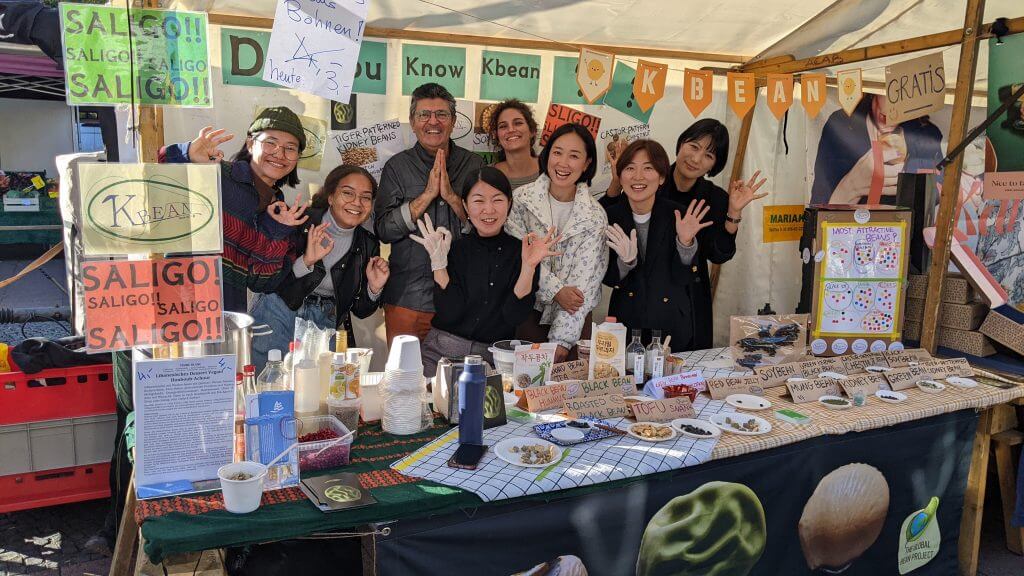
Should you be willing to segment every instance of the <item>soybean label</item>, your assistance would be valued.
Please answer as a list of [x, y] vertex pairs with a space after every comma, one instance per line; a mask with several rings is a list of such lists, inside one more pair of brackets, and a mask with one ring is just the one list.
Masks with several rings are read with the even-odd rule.
[[187, 107], [212, 107], [213, 98], [211, 87], [206, 13], [198, 12], [133, 9], [130, 16], [124, 8], [60, 3], [67, 101], [69, 105], [99, 104], [104, 105], [133, 103]]
[[795, 362], [789, 364], [784, 364], [765, 366], [756, 368], [754, 372], [762, 387], [767, 388], [784, 385], [788, 378], [803, 376]]

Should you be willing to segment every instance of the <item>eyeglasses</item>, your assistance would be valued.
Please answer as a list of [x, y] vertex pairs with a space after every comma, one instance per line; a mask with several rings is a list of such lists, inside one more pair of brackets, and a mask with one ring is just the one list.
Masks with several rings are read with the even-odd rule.
[[438, 110], [434, 111], [428, 110], [420, 110], [415, 115], [416, 119], [421, 122], [428, 122], [432, 116], [440, 122], [446, 122], [453, 116], [449, 110]]
[[265, 154], [274, 155], [280, 152], [286, 160], [297, 161], [300, 157], [300, 151], [297, 147], [291, 146], [281, 146], [277, 141], [269, 139], [257, 139], [256, 141], [260, 143]]
[[372, 204], [373, 200], [372, 196], [368, 194], [364, 194], [358, 195], [349, 190], [340, 190], [338, 193], [344, 202], [355, 202], [357, 201], [362, 204]]

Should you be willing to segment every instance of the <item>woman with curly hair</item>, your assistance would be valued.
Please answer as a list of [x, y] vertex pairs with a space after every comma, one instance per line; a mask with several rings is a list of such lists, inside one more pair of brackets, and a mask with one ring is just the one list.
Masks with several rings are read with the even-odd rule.
[[538, 132], [538, 125], [529, 106], [516, 98], [503, 100], [494, 107], [488, 129], [491, 145], [497, 150], [498, 160], [494, 165], [508, 178], [513, 189], [534, 182], [540, 175], [538, 159], [534, 147]]

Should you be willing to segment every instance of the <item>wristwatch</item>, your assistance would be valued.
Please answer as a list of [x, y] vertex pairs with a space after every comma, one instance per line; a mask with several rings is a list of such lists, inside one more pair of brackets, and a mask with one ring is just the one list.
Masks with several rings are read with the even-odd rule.
[[742, 221], [742, 217], [736, 218], [735, 219], [731, 217], [727, 214], [725, 218], [726, 221], [731, 223], [738, 224]]

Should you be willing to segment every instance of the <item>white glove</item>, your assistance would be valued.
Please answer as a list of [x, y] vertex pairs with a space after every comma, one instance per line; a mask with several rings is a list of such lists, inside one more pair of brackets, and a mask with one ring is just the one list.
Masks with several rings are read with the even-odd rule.
[[417, 224], [421, 236], [410, 235], [411, 239], [424, 247], [430, 259], [432, 272], [447, 268], [447, 256], [450, 248], [452, 236], [449, 230], [442, 226], [435, 229], [429, 216], [425, 214]]
[[637, 234], [634, 228], [628, 237], [618, 224], [614, 224], [606, 228], [607, 246], [616, 252], [619, 258], [623, 263], [628, 265], [634, 263], [638, 254], [638, 247]]

